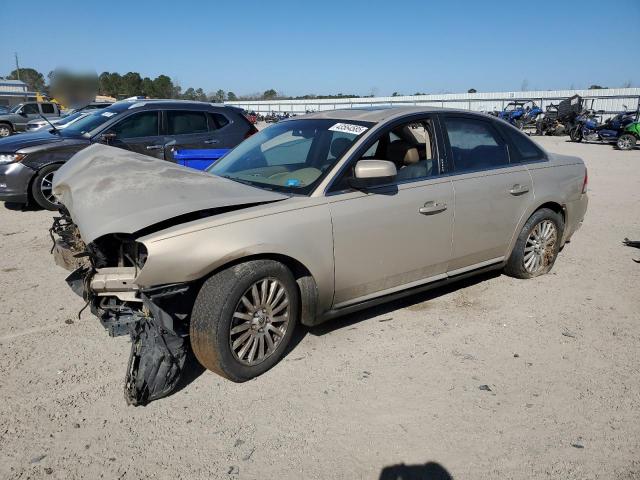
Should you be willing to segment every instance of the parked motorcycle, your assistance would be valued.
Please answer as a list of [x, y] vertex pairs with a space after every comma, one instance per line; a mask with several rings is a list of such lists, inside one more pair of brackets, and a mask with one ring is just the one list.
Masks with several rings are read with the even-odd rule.
[[637, 120], [637, 112], [624, 112], [616, 115], [603, 123], [600, 123], [597, 118], [597, 113], [605, 113], [601, 111], [596, 113], [592, 110], [588, 110], [577, 117], [575, 125], [569, 132], [571, 140], [575, 142], [587, 141], [609, 143], [615, 143], [625, 130], [628, 125]]

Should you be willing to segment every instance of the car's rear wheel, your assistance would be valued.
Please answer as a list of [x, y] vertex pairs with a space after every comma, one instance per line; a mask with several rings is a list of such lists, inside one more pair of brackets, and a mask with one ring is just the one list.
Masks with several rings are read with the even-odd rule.
[[214, 275], [205, 281], [197, 297], [193, 308], [190, 328], [191, 344], [196, 357], [203, 366], [233, 381], [242, 382], [260, 375], [276, 364], [283, 355], [292, 336], [299, 314], [299, 291], [293, 275], [284, 264], [270, 260], [254, 260], [232, 266]]
[[11, 125], [5, 123], [1, 123], [0, 126], [0, 138], [10, 136], [13, 132]]
[[31, 195], [35, 202], [42, 208], [53, 211], [58, 210], [59, 206], [53, 195], [53, 175], [60, 167], [59, 163], [54, 165], [49, 165], [41, 169], [37, 174], [31, 185]]
[[618, 148], [621, 150], [630, 150], [634, 148], [637, 140], [635, 136], [631, 134], [623, 134], [618, 138], [616, 143]]
[[535, 212], [524, 225], [505, 267], [505, 273], [516, 278], [526, 279], [535, 277], [549, 272], [553, 266], [558, 254], [564, 229], [564, 223], [561, 215], [546, 207]]

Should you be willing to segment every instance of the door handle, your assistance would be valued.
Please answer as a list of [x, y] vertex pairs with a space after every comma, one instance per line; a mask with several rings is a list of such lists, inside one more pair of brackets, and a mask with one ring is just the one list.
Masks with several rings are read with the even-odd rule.
[[219, 140], [215, 139], [211, 139], [209, 140], [205, 140], [204, 143], [207, 144], [218, 144], [219, 142]]
[[431, 201], [424, 203], [424, 206], [419, 209], [419, 214], [430, 215], [442, 212], [446, 210], [448, 206], [444, 203], [441, 203]]
[[146, 150], [159, 150], [164, 148], [164, 145], [148, 145], [150, 146], [146, 146]]
[[509, 191], [509, 193], [515, 196], [523, 194], [528, 192], [529, 191], [529, 187], [530, 186], [526, 185], [514, 184]]

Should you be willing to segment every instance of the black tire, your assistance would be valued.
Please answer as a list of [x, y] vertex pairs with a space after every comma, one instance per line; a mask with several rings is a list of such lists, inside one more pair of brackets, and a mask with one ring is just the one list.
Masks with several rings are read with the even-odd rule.
[[575, 128], [571, 129], [569, 133], [571, 141], [576, 142], [581, 142], [583, 138], [582, 135], [582, 131], [580, 127], [573, 127]]
[[[278, 362], [286, 350], [298, 320], [299, 312], [299, 291], [294, 277], [289, 269], [281, 263], [270, 260], [254, 260], [229, 267], [206, 280], [197, 296], [192, 312], [190, 328], [190, 339], [193, 352], [200, 363], [205, 367], [234, 382], [244, 382], [260, 375], [268, 370]], [[251, 286], [265, 279], [277, 280], [284, 289], [289, 302], [288, 315], [288, 323], [285, 331], [272, 353], [259, 363], [249, 365], [240, 361], [231, 346], [231, 328], [235, 312], [241, 303], [241, 299], [245, 294], [249, 295]]]
[[[543, 208], [534, 212], [524, 225], [517, 239], [514, 247], [505, 267], [505, 273], [510, 276], [522, 279], [527, 279], [548, 273], [554, 264], [558, 254], [564, 230], [564, 222], [561, 215], [547, 208]], [[529, 271], [525, 265], [525, 248], [531, 248], [528, 244], [528, 240], [534, 229], [544, 221], [549, 221], [553, 223], [555, 227], [556, 238], [553, 246], [549, 245], [549, 249], [546, 253], [542, 254], [543, 261], [539, 270], [535, 271]]]
[[0, 138], [8, 137], [14, 133], [13, 129], [11, 125], [6, 123], [0, 123]]
[[45, 185], [43, 183], [47, 184], [52, 178], [52, 174], [60, 168], [61, 164], [54, 164], [43, 167], [36, 175], [31, 185], [31, 195], [36, 204], [45, 209], [48, 210], [54, 211], [59, 209], [59, 204], [53, 201], [49, 190], [44, 189]]
[[631, 150], [635, 147], [637, 139], [633, 134], [627, 133], [620, 136], [617, 140], [616, 144], [618, 149], [623, 150]]

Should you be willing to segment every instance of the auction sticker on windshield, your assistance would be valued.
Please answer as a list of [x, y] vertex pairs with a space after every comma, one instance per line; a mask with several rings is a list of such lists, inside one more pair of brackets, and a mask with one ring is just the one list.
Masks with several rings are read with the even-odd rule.
[[353, 124], [341, 123], [337, 123], [327, 130], [342, 132], [355, 135], [359, 135], [368, 130], [368, 127]]

